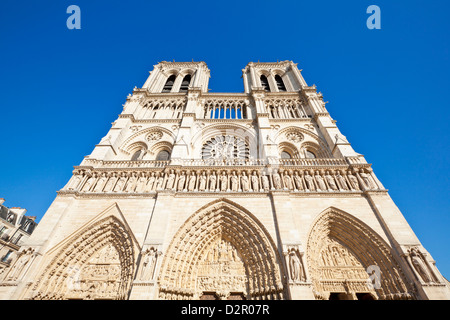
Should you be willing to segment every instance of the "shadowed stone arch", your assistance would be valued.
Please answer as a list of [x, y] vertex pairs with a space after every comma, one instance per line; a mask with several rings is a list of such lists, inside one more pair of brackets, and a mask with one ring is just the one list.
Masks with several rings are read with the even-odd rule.
[[[331, 292], [344, 292], [348, 294], [363, 293], [369, 293], [376, 299], [396, 300], [413, 298], [413, 291], [391, 251], [389, 245], [373, 230], [363, 222], [349, 214], [338, 209], [331, 207], [321, 213], [312, 225], [308, 236], [307, 249], [307, 259], [313, 285], [314, 293], [317, 299], [328, 299]], [[337, 263], [327, 263], [324, 254], [330, 248], [335, 249], [336, 259], [346, 258], [348, 262], [342, 261], [341, 265]], [[370, 275], [365, 271], [379, 269], [378, 281], [372, 289], [368, 283], [368, 278], [374, 279], [374, 274]]]
[[298, 149], [301, 153], [304, 149], [309, 149], [315, 153], [317, 157], [324, 158], [330, 158], [332, 157], [326, 142], [320, 137], [316, 134], [310, 131], [300, 127], [296, 126], [290, 126], [280, 130], [274, 137], [274, 141], [278, 143], [283, 143], [286, 139], [286, 134], [293, 133], [297, 133], [303, 137], [294, 143], [299, 144]]
[[[248, 299], [284, 299], [284, 288], [282, 283], [281, 260], [275, 246], [268, 233], [252, 214], [240, 206], [226, 199], [220, 199], [200, 209], [185, 222], [174, 236], [163, 262], [159, 279], [160, 290], [159, 299], [199, 299], [204, 291], [214, 292], [222, 299], [226, 299], [231, 293], [240, 292]], [[227, 247], [226, 255], [235, 258], [214, 259], [214, 250], [217, 246]], [[225, 266], [237, 272], [223, 273], [218, 270]], [[219, 272], [208, 274], [210, 267]]]
[[[150, 144], [152, 144], [159, 140], [152, 141], [148, 139], [150, 134], [154, 133], [158, 133], [160, 141], [165, 141], [168, 143], [173, 143], [175, 140], [175, 136], [173, 132], [166, 128], [158, 126], [154, 126], [156, 127], [147, 128], [139, 131], [133, 134], [122, 143], [119, 148], [121, 151], [128, 155], [134, 150], [133, 147], [138, 144], [146, 144], [147, 148], [151, 148]], [[143, 142], [147, 140], [147, 143]]]
[[127, 225], [115, 216], [111, 215], [89, 225], [74, 234], [47, 254], [46, 256], [53, 256], [32, 288], [30, 299], [127, 299], [135, 269], [135, 262], [139, 247]]
[[278, 146], [278, 153], [281, 155], [282, 152], [284, 151], [288, 153], [291, 157], [292, 158], [300, 158], [298, 149], [294, 144], [287, 142], [281, 142]]

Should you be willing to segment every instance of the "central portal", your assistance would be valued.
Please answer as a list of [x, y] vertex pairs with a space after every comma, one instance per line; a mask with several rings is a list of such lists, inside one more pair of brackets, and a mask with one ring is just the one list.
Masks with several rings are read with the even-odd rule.
[[166, 300], [204, 299], [239, 300], [245, 299], [252, 300], [265, 300], [284, 299], [284, 290], [280, 265], [281, 259], [272, 240], [267, 232], [256, 218], [244, 208], [226, 199], [219, 199], [201, 208], [183, 223], [175, 235], [168, 249], [163, 261], [159, 278], [159, 298]]

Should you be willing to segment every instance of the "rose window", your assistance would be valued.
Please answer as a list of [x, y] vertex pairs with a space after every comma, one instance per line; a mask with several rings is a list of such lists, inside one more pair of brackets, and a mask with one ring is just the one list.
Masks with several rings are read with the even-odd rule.
[[202, 151], [202, 155], [203, 159], [225, 160], [236, 159], [248, 159], [249, 154], [249, 150], [247, 145], [244, 140], [233, 136], [216, 136], [204, 144]]

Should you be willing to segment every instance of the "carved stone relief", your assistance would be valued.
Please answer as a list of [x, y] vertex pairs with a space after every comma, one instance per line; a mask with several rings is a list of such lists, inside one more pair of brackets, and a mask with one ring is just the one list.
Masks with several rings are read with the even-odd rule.
[[286, 266], [288, 271], [289, 281], [292, 283], [301, 283], [306, 281], [306, 273], [303, 262], [303, 253], [300, 252], [299, 246], [295, 245], [289, 245], [284, 253], [286, 262]]
[[141, 281], [150, 281], [154, 280], [155, 276], [155, 271], [158, 259], [162, 254], [156, 247], [152, 246], [151, 247], [146, 250], [146, 251], [142, 253], [142, 258], [141, 267], [137, 278]]
[[[308, 265], [312, 280], [316, 298], [321, 299], [327, 299], [330, 292], [340, 292], [348, 294], [363, 293], [369, 293], [378, 299], [412, 299], [414, 295], [414, 289], [407, 281], [386, 243], [378, 236], [356, 219], [349, 215], [332, 208], [321, 214], [312, 227], [308, 241]], [[369, 285], [369, 275], [368, 271], [370, 268], [379, 270], [379, 285], [375, 287]]]
[[197, 271], [197, 288], [202, 291], [213, 292], [224, 292], [227, 297], [231, 291], [236, 292], [241, 292], [245, 295], [247, 295], [247, 278], [244, 264], [237, 250], [232, 243], [225, 239], [221, 238], [217, 238], [210, 246], [204, 254], [199, 263]]
[[6, 281], [15, 281], [20, 280], [25, 273], [29, 265], [31, 265], [34, 258], [34, 249], [32, 248], [27, 248], [29, 249], [24, 249], [19, 255], [16, 261], [9, 271], [6, 277]]
[[165, 171], [161, 169], [148, 172], [136, 170], [130, 171], [87, 171], [83, 170], [74, 171], [74, 175], [63, 190], [86, 193], [145, 193], [163, 190], [172, 190], [178, 192], [266, 192], [272, 190], [286, 190], [292, 192], [358, 192], [362, 190], [377, 190], [373, 177], [369, 171], [333, 170], [305, 170], [299, 169], [293, 170], [281, 169], [271, 169], [266, 173], [266, 169], [251, 170], [235, 167], [224, 170], [187, 169], [189, 170], [172, 169]]
[[291, 142], [297, 143], [301, 142], [304, 138], [303, 134], [301, 132], [297, 131], [290, 131], [285, 134], [288, 141], [293, 141]]
[[30, 289], [31, 299], [126, 299], [134, 272], [135, 264], [134, 252], [136, 246], [122, 223], [112, 215], [80, 231], [59, 250]]
[[249, 299], [282, 299], [284, 295], [284, 289], [281, 279], [278, 256], [273, 243], [254, 220], [238, 206], [229, 201], [219, 200], [201, 209], [189, 219], [185, 223], [175, 235], [164, 259], [159, 279], [160, 283], [160, 299], [193, 299], [198, 298], [205, 292], [215, 292], [218, 296], [225, 298], [232, 292], [240, 292]]
[[415, 246], [408, 249], [406, 256], [408, 262], [412, 268], [416, 275], [419, 280], [425, 284], [440, 283], [437, 276], [434, 272], [433, 268], [428, 262], [424, 253], [422, 253], [419, 247]]
[[148, 133], [145, 138], [148, 142], [152, 143], [157, 141], [161, 139], [163, 137], [163, 133], [160, 131], [153, 131], [149, 133]]

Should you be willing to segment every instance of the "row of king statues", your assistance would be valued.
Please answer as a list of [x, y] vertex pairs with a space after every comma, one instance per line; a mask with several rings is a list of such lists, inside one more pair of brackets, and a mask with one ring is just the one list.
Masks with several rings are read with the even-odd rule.
[[145, 193], [166, 190], [182, 192], [266, 192], [274, 190], [321, 192], [356, 191], [381, 189], [377, 184], [370, 169], [363, 169], [343, 170], [280, 170], [274, 169], [269, 174], [257, 170], [189, 170], [171, 169], [163, 171], [121, 172], [101, 172], [79, 169], [74, 171], [74, 175], [64, 190], [84, 192], [122, 192]]

